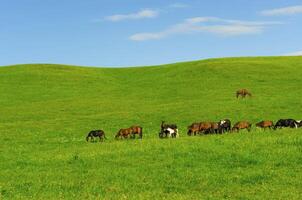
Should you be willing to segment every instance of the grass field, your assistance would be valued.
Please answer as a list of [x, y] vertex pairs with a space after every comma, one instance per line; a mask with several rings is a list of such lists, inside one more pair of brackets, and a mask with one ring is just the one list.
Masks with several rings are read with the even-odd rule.
[[[186, 127], [194, 121], [217, 121], [226, 117], [232, 121], [247, 120], [253, 123], [266, 119], [275, 121], [281, 118], [302, 119], [302, 57], [258, 57], [256, 58], [236, 58], [214, 59], [150, 67], [120, 68], [97, 68], [41, 64], [0, 67], [0, 132], [1, 136], [0, 149], [0, 199], [187, 199], [302, 199], [302, 129], [295, 130], [261, 131], [254, 127], [251, 133], [244, 132], [231, 134], [190, 137], [186, 136]], [[141, 125], [144, 129], [144, 140], [133, 140], [115, 141], [113, 137], [119, 128], [125, 128], [135, 124]], [[180, 128], [180, 139], [157, 139], [161, 120], [177, 124]], [[91, 129], [103, 129], [109, 139], [103, 143], [87, 143], [84, 138]], [[235, 90], [246, 87], [254, 94], [251, 99], [235, 99]]]

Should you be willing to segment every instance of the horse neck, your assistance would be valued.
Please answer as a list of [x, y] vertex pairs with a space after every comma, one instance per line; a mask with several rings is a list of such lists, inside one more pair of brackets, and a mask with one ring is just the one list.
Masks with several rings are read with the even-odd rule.
[[162, 121], [161, 126], [162, 129], [164, 126], [164, 121]]

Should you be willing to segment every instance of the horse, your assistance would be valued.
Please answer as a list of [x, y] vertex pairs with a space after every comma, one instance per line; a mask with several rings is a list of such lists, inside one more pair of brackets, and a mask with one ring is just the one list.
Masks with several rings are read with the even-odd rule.
[[237, 122], [234, 126], [233, 125], [232, 132], [237, 131], [238, 133], [240, 129], [247, 129], [249, 133], [251, 130], [251, 128], [252, 124], [246, 121], [239, 121], [241, 122]]
[[93, 130], [89, 132], [86, 138], [87, 143], [89, 140], [89, 138], [91, 142], [95, 140], [94, 139], [95, 137], [99, 137], [100, 140], [99, 141], [101, 142], [105, 139], [107, 139], [105, 135], [105, 132], [102, 130]]
[[143, 136], [143, 131], [142, 130], [143, 128], [139, 126], [133, 126], [129, 127], [132, 129], [132, 137], [135, 138], [136, 133], [138, 135], [141, 140]]
[[216, 135], [219, 131], [219, 123], [217, 122], [211, 122], [211, 133], [216, 133]]
[[246, 89], [241, 89], [237, 91], [236, 92], [236, 97], [238, 98], [240, 95], [243, 99], [244, 98], [247, 96], [252, 97], [252, 94]]
[[266, 120], [256, 123], [256, 127], [262, 128], [262, 129], [266, 130], [266, 128], [269, 128], [270, 129], [274, 127], [274, 126], [273, 122], [268, 120]]
[[227, 132], [231, 131], [231, 121], [228, 119], [223, 119], [225, 120], [220, 120], [218, 123], [218, 132], [221, 133]]
[[275, 125], [274, 128], [275, 131], [278, 128], [286, 127], [293, 128], [298, 128], [298, 124], [299, 124], [296, 120], [292, 119], [279, 119]]
[[165, 124], [164, 120], [163, 122], [162, 120], [161, 126], [161, 130], [159, 134], [159, 137], [162, 138], [167, 137], [165, 138], [170, 137], [175, 138], [179, 136], [178, 131], [177, 125], [175, 124]]
[[194, 135], [194, 136], [199, 133], [200, 127], [200, 123], [195, 123], [197, 122], [193, 123], [189, 126], [188, 125], [188, 130], [187, 135], [190, 136]]
[[200, 125], [199, 132], [202, 133], [207, 134], [211, 133], [212, 127], [212, 123], [210, 122], [201, 122]]
[[115, 139], [123, 138], [125, 139], [129, 137], [133, 132], [133, 129], [131, 128], [122, 128], [124, 129], [120, 129], [117, 133], [115, 137]]

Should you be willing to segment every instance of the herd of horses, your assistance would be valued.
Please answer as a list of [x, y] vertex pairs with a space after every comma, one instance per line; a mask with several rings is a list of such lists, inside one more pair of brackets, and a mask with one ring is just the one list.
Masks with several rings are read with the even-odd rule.
[[[231, 121], [228, 119], [224, 119], [217, 122], [197, 122], [193, 123], [186, 128], [188, 129], [187, 134], [189, 136], [193, 136], [207, 134], [221, 134], [229, 132], [239, 132], [239, 130], [246, 129], [249, 133], [252, 127], [252, 123], [245, 121], [240, 121], [231, 126]], [[285, 127], [292, 128], [297, 128], [302, 127], [302, 120], [286, 119], [280, 119], [274, 125], [273, 121], [267, 120], [262, 121], [255, 124], [257, 128], [268, 129], [274, 129], [274, 130]], [[125, 139], [130, 138], [134, 139], [137, 135], [141, 140], [143, 136], [143, 127], [135, 125], [128, 128], [124, 128], [119, 130], [115, 136], [115, 139]], [[179, 132], [176, 124], [166, 124], [163, 120], [160, 126], [159, 138], [175, 138], [179, 137]], [[94, 138], [99, 138], [101, 142], [106, 138], [104, 130], [94, 130], [89, 132], [86, 138], [86, 141], [95, 141]], [[241, 97], [243, 98], [248, 97], [252, 97], [252, 94], [246, 89], [241, 89], [235, 92], [237, 98]]]
[[[240, 121], [231, 126], [231, 121], [228, 119], [224, 119], [217, 122], [195, 122], [187, 127], [187, 135], [190, 136], [202, 135], [213, 134], [219, 134], [237, 132], [241, 130], [246, 129], [249, 133], [252, 127], [252, 123], [245, 121]], [[267, 120], [262, 121], [255, 124], [256, 127], [266, 130], [267, 129], [274, 129], [272, 130], [280, 129], [285, 127], [290, 128], [298, 128], [302, 127], [302, 120], [286, 119], [279, 119], [274, 125], [273, 121]], [[135, 139], [137, 135], [141, 140], [143, 136], [143, 128], [140, 126], [130, 126], [132, 127], [120, 129], [115, 136], [115, 139], [126, 139], [128, 138]], [[176, 124], [168, 124], [163, 121], [160, 126], [159, 138], [175, 138], [179, 137], [179, 133], [178, 128]], [[94, 130], [89, 132], [86, 138], [86, 141], [95, 141], [94, 138], [99, 138], [100, 141], [104, 141], [104, 139], [107, 139], [103, 130]]]

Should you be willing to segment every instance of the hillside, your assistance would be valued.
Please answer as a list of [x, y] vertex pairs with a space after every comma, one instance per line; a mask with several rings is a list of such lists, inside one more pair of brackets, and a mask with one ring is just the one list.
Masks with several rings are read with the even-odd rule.
[[[0, 128], [1, 132], [0, 153], [1, 158], [0, 179], [1, 198], [8, 199], [30, 198], [71, 199], [97, 198], [114, 199], [220, 199], [224, 198], [239, 199], [301, 199], [302, 157], [302, 130], [259, 131], [254, 128], [251, 134], [246, 133], [192, 137], [186, 136], [186, 127], [191, 123], [197, 121], [217, 121], [223, 118], [229, 118], [233, 122], [240, 120], [247, 120], [254, 123], [264, 119], [276, 120], [282, 118], [302, 119], [302, 57], [259, 57], [255, 58], [236, 58], [214, 59], [149, 67], [117, 68], [97, 68], [42, 64], [0, 67]], [[144, 127], [144, 140], [114, 141], [113, 137], [118, 130], [134, 124], [138, 124]], [[160, 120], [177, 123], [180, 128], [180, 138], [176, 140], [158, 140]], [[93, 129], [104, 129], [109, 140], [102, 144], [85, 142], [86, 133]], [[240, 88], [247, 88], [254, 94], [251, 99], [235, 99], [235, 91]]]

